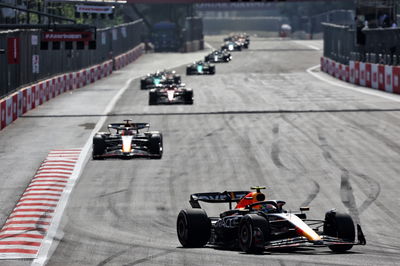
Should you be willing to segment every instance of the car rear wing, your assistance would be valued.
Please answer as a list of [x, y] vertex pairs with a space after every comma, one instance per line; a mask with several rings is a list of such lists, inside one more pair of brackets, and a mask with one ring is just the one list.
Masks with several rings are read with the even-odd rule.
[[223, 192], [216, 192], [198, 193], [190, 195], [190, 198], [189, 203], [191, 204], [192, 208], [201, 208], [199, 201], [201, 201], [209, 203], [229, 203], [231, 209], [231, 203], [234, 202], [238, 202], [244, 197], [252, 191], [225, 191]]
[[110, 128], [118, 130], [126, 129], [129, 130], [138, 130], [146, 128], [150, 128], [150, 124], [148, 123], [129, 123], [129, 127], [126, 123], [113, 123], [111, 124], [108, 125], [109, 130]]

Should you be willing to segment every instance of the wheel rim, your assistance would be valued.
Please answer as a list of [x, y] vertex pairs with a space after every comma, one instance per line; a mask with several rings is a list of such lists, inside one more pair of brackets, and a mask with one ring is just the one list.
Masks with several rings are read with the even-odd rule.
[[249, 249], [251, 241], [252, 236], [251, 231], [251, 225], [247, 223], [245, 224], [247, 225], [242, 226], [240, 234], [241, 238], [240, 238], [242, 246], [245, 250]]

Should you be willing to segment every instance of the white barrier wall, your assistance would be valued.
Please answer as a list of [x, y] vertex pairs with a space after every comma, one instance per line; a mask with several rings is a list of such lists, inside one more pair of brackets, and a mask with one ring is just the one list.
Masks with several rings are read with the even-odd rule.
[[391, 93], [400, 94], [400, 66], [392, 66], [379, 64], [367, 63], [355, 61], [350, 61], [348, 65], [338, 63], [328, 58], [321, 57], [321, 70], [333, 76], [350, 83], [384, 91]]

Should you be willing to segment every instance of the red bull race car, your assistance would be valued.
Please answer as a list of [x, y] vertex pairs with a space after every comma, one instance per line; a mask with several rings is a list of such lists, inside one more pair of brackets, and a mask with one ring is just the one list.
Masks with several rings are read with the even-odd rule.
[[184, 84], [179, 85], [175, 84], [173, 85], [169, 85], [152, 89], [149, 92], [149, 105], [166, 104], [193, 104], [193, 90], [189, 88], [186, 88]]
[[[177, 219], [177, 233], [179, 241], [184, 248], [202, 247], [208, 244], [212, 246], [233, 249], [239, 249], [247, 253], [262, 253], [266, 250], [285, 248], [292, 248], [304, 246], [319, 247], [328, 247], [334, 252], [344, 252], [349, 250], [355, 245], [365, 245], [366, 241], [360, 225], [357, 225], [357, 241], [355, 241], [356, 231], [352, 218], [347, 214], [340, 213], [333, 210], [327, 212], [323, 220], [307, 219], [305, 212], [310, 208], [302, 207], [298, 213], [289, 212], [284, 209], [285, 202], [280, 200], [266, 200], [265, 195], [260, 191], [265, 187], [251, 187], [256, 191], [234, 191], [199, 193], [190, 195], [190, 202], [192, 209], [181, 210]], [[229, 203], [229, 210], [223, 212], [217, 217], [209, 217], [198, 202], [217, 203]], [[232, 204], [237, 204], [233, 209]]]
[[[97, 132], [93, 138], [92, 157], [95, 160], [109, 158], [127, 158], [144, 157], [157, 159], [161, 159], [163, 152], [163, 141], [162, 134], [158, 131], [149, 131], [150, 125], [149, 123], [132, 123], [131, 120], [124, 120], [126, 123], [111, 123], [108, 127], [109, 132]], [[143, 132], [142, 130], [148, 130]]]

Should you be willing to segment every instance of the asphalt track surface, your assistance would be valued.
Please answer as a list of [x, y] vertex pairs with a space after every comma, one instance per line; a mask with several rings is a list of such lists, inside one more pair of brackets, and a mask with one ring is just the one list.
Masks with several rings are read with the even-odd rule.
[[[148, 106], [148, 92], [139, 90], [139, 79], [134, 79], [108, 116], [105, 124], [129, 118], [139, 122], [151, 122], [152, 129], [162, 131], [164, 138], [164, 157], [160, 160], [139, 159], [94, 161], [89, 160], [71, 196], [60, 225], [60, 239], [53, 244], [54, 251], [47, 265], [311, 265], [398, 265], [400, 258], [400, 203], [398, 191], [400, 187], [400, 97], [394, 96], [393, 100], [361, 93], [324, 82], [305, 71], [319, 62], [322, 45], [320, 41], [296, 41], [253, 38], [249, 50], [233, 54], [232, 63], [217, 65], [216, 76], [182, 76], [185, 83], [194, 90], [194, 105]], [[297, 210], [301, 206], [310, 206], [309, 218], [322, 219], [325, 212], [333, 208], [351, 214], [354, 220], [362, 225], [367, 241], [367, 246], [356, 246], [347, 254], [332, 254], [328, 248], [306, 248], [260, 255], [248, 255], [240, 252], [211, 248], [183, 249], [177, 239], [175, 225], [177, 215], [180, 209], [189, 207], [188, 200], [191, 193], [199, 192], [249, 189], [253, 185], [267, 185], [267, 198], [286, 200], [286, 209]], [[151, 54], [143, 56], [135, 63], [92, 85], [58, 97], [25, 115], [0, 133], [0, 163], [2, 183], [0, 194], [0, 218], [3, 223], [49, 150], [82, 147], [113, 96], [128, 79], [159, 69], [172, 67], [184, 74], [184, 64], [203, 57], [205, 52], [188, 54]], [[32, 261], [2, 260], [0, 265], [29, 265]], [[209, 215], [216, 215], [224, 207], [206, 205]], [[221, 37], [207, 38], [210, 45], [217, 47]], [[324, 73], [317, 74], [328, 78]]]

